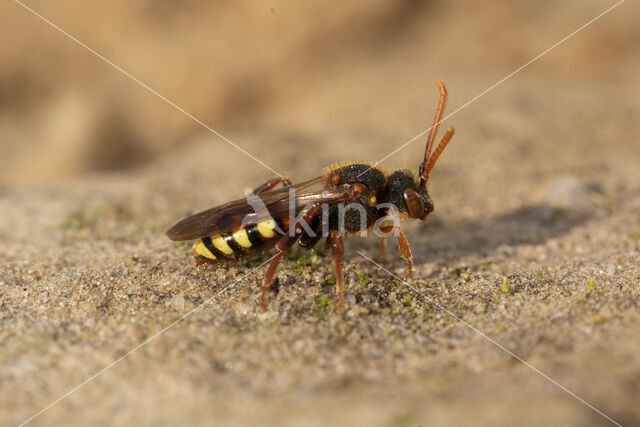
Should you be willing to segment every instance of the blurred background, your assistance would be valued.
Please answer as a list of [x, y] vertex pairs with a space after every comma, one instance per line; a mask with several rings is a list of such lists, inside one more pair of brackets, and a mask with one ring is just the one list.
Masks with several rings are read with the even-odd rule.
[[[230, 3], [189, 0], [177, 4], [164, 0], [128, 2], [119, 0], [109, 2], [87, 1], [28, 1], [30, 7], [170, 100], [283, 174], [293, 151], [309, 151], [324, 162], [339, 158], [378, 159], [429, 126], [437, 100], [436, 78], [445, 79], [450, 91], [449, 111], [455, 109], [610, 6], [614, 2], [572, 0], [560, 2], [498, 1], [486, 2], [433, 0], [326, 2], [243, 1]], [[33, 182], [81, 176], [92, 172], [136, 168], [165, 155], [178, 163], [183, 149], [200, 141], [207, 130], [11, 0], [0, 4], [0, 180], [8, 183]], [[599, 102], [615, 103], [616, 93], [640, 93], [638, 42], [640, 38], [637, 3], [627, 2], [622, 9], [607, 15], [497, 88], [496, 92], [534, 80], [526, 91], [543, 92], [545, 101], [553, 105], [560, 89], [597, 93]], [[488, 107], [491, 92], [450, 120], [463, 132], [465, 119]], [[225, 155], [231, 163], [241, 162], [260, 168], [238, 150]], [[405, 160], [420, 157], [417, 146], [396, 158]], [[205, 144], [227, 144], [214, 137]]]
[[[257, 301], [261, 271], [244, 276], [254, 261], [200, 272], [192, 266], [190, 245], [168, 241], [163, 231], [186, 215], [239, 197], [275, 174], [15, 2], [0, 1], [0, 424], [18, 425], [204, 301], [214, 301], [36, 419], [43, 425], [336, 425], [414, 426], [429, 420], [433, 425], [600, 425], [607, 420], [467, 328], [473, 325], [624, 425], [640, 425], [640, 316], [640, 167], [640, 3], [628, 0], [446, 120], [457, 132], [434, 170], [429, 190], [437, 208], [426, 223], [407, 221], [404, 226], [418, 268], [414, 277], [430, 298], [422, 301], [352, 249], [374, 255], [375, 239], [348, 239], [345, 247], [345, 315], [334, 312], [333, 268], [328, 255], [318, 251], [320, 263], [304, 261], [307, 253], [292, 255], [278, 271], [280, 286], [269, 294], [269, 313], [261, 312]], [[380, 160], [430, 126], [438, 100], [437, 78], [447, 82], [450, 114], [615, 4], [615, 0], [501, 0], [233, 1], [25, 1], [26, 5], [278, 172], [299, 181], [319, 175], [323, 167], [339, 160]], [[426, 137], [422, 137], [384, 162], [382, 166], [418, 168]], [[406, 270], [392, 243], [383, 264], [400, 277]], [[468, 326], [432, 307], [431, 298], [465, 320]]]

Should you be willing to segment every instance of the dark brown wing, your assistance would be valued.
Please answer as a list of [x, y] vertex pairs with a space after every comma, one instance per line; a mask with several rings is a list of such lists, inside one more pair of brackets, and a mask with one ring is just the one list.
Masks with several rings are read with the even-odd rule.
[[[251, 201], [246, 198], [237, 200], [209, 209], [186, 218], [176, 224], [167, 231], [166, 235], [172, 240], [179, 241], [197, 239], [202, 237], [216, 235], [236, 230], [242, 226], [256, 223], [273, 218], [279, 218], [283, 215], [289, 216], [289, 190], [295, 187], [295, 210], [297, 215], [306, 205], [348, 192], [348, 187], [340, 188], [323, 189], [315, 191], [298, 191], [322, 182], [322, 177], [313, 179], [289, 187], [256, 194]], [[259, 200], [259, 205], [255, 204], [255, 199]]]

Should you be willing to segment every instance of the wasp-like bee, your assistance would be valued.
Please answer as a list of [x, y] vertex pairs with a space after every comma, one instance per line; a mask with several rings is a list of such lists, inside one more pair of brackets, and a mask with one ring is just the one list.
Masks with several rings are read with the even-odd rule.
[[[325, 169], [322, 176], [295, 185], [283, 177], [274, 178], [253, 190], [247, 197], [198, 213], [179, 222], [165, 233], [170, 239], [178, 241], [197, 239], [193, 247], [196, 264], [203, 266], [252, 257], [275, 247], [276, 252], [262, 281], [261, 308], [266, 309], [266, 293], [284, 253], [297, 242], [303, 249], [312, 249], [322, 237], [326, 237], [326, 246], [332, 248], [335, 266], [339, 309], [343, 303], [343, 276], [341, 264], [344, 251], [342, 235], [355, 235], [378, 226], [383, 235], [395, 234], [402, 255], [408, 265], [407, 278], [414, 272], [413, 258], [410, 246], [397, 221], [390, 225], [386, 218], [400, 220], [412, 218], [424, 221], [434, 206], [427, 189], [429, 175], [438, 158], [454, 134], [454, 130], [451, 126], [432, 153], [436, 133], [444, 111], [447, 95], [444, 83], [438, 79], [440, 99], [426, 145], [425, 154], [417, 174], [403, 169], [387, 173], [370, 164], [351, 162], [333, 165]], [[386, 243], [386, 237], [381, 237], [381, 251]], [[345, 209], [344, 204], [355, 206], [360, 209]], [[273, 189], [280, 183], [285, 188]]]

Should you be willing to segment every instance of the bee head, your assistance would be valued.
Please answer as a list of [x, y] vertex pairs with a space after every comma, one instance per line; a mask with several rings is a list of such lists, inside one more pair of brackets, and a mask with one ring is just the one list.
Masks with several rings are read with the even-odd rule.
[[423, 222], [427, 217], [434, 209], [433, 201], [426, 190], [422, 191], [417, 191], [408, 187], [403, 193], [404, 202], [406, 206], [409, 217], [422, 220]]
[[396, 206], [400, 213], [405, 215], [410, 218], [425, 220], [428, 214], [433, 211], [434, 206], [426, 188], [420, 188], [419, 183], [419, 179], [416, 179], [411, 172], [403, 170], [392, 173], [387, 180], [387, 195], [386, 200]]

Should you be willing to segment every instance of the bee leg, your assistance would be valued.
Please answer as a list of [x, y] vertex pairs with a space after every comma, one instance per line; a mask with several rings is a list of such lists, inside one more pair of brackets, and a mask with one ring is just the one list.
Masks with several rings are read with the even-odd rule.
[[295, 232], [292, 234], [288, 233], [277, 242], [276, 247], [276, 254], [273, 258], [262, 281], [261, 298], [261, 307], [264, 312], [266, 309], [266, 293], [270, 286], [278, 266], [284, 253], [288, 251], [295, 243], [301, 235], [302, 228], [302, 224], [306, 222], [308, 224], [317, 216], [321, 214], [322, 210], [321, 205], [316, 205], [311, 207], [299, 222], [295, 226]]
[[411, 248], [408, 241], [403, 233], [399, 227], [395, 227], [395, 232], [398, 240], [398, 244], [403, 258], [404, 258], [407, 263], [407, 272], [403, 279], [408, 279], [412, 275], [415, 270]]
[[[396, 226], [383, 226], [379, 229], [384, 233], [389, 233], [393, 231], [396, 235], [398, 241], [398, 245], [400, 250], [403, 257], [407, 263], [408, 270], [406, 275], [401, 279], [408, 279], [412, 275], [415, 270], [411, 248], [408, 241], [400, 228]], [[386, 238], [382, 237], [381, 240]]]
[[333, 252], [333, 258], [336, 270], [336, 278], [338, 294], [338, 309], [342, 311], [343, 305], [343, 280], [342, 263], [342, 259], [344, 252], [344, 246], [343, 239], [338, 230], [332, 230], [330, 238]]
[[385, 237], [380, 237], [379, 240], [379, 245], [378, 252], [376, 256], [376, 260], [379, 262], [383, 260], [386, 246], [387, 242], [387, 238]]
[[274, 257], [269, 265], [267, 272], [266, 272], [262, 282], [261, 299], [261, 305], [262, 311], [266, 311], [266, 293], [273, 279], [274, 275], [284, 253], [284, 252], [278, 249]]
[[[261, 308], [266, 311], [266, 293], [270, 285], [278, 265], [280, 263], [282, 256], [298, 239], [302, 233], [303, 224], [311, 224], [314, 218], [322, 214], [322, 208], [323, 204], [327, 204], [341, 202], [345, 202], [353, 199], [363, 193], [367, 189], [364, 185], [357, 183], [351, 185], [349, 193], [327, 196], [326, 198], [313, 204], [306, 212], [304, 216], [294, 225], [294, 233], [288, 232], [276, 245], [276, 253], [269, 266], [262, 283], [261, 300]], [[339, 289], [340, 307], [342, 304], [342, 275], [340, 266], [339, 271]], [[337, 255], [341, 261], [343, 249], [338, 252], [334, 248], [334, 260]], [[337, 244], [342, 248], [342, 237]]]
[[288, 187], [292, 184], [290, 179], [281, 176], [272, 179], [266, 182], [253, 190], [253, 193], [256, 194], [271, 190], [278, 184], [281, 183], [284, 187]]

